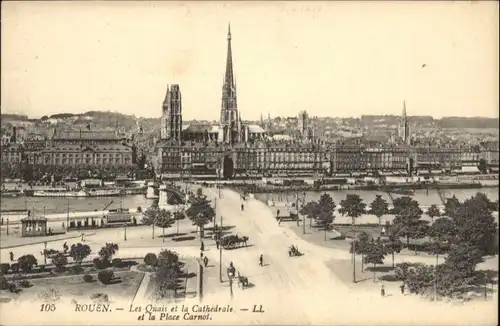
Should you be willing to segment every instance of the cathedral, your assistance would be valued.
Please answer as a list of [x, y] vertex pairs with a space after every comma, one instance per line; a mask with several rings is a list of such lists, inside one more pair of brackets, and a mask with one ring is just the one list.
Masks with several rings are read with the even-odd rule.
[[233, 68], [233, 62], [231, 42], [231, 31], [229, 25], [227, 37], [227, 52], [225, 72], [222, 88], [222, 94], [219, 124], [213, 125], [189, 125], [183, 124], [182, 117], [182, 100], [181, 91], [179, 85], [171, 85], [167, 87], [167, 91], [163, 105], [161, 124], [161, 140], [180, 143], [189, 141], [194, 142], [216, 142], [230, 145], [261, 140], [265, 138], [266, 134], [264, 129], [257, 125], [248, 124], [243, 122], [238, 110], [237, 99], [237, 92]]

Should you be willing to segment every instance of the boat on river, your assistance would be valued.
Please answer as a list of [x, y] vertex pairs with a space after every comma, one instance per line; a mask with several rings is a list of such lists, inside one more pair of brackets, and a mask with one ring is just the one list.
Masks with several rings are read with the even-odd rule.
[[23, 196], [24, 194], [22, 190], [12, 189], [8, 189], [10, 190], [2, 190], [0, 191], [0, 195], [2, 198], [7, 197], [9, 198]]
[[407, 196], [413, 196], [415, 193], [416, 192], [412, 189], [406, 188], [395, 188], [387, 190], [389, 192], [395, 194]]
[[123, 192], [119, 189], [92, 189], [86, 191], [88, 197], [107, 197], [120, 196], [122, 193]]
[[51, 189], [40, 190], [36, 190], [33, 192], [33, 196], [36, 197], [52, 197], [56, 198], [75, 197], [81, 198], [86, 197], [88, 197], [88, 193], [84, 190], [76, 191], [69, 190], [65, 188], [49, 188]]

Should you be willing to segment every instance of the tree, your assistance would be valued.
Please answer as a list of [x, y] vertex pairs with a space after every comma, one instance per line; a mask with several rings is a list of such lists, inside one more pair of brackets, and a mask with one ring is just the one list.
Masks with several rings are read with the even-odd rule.
[[18, 258], [18, 262], [20, 270], [24, 272], [24, 273], [28, 273], [32, 268], [33, 266], [37, 265], [37, 259], [31, 254], [26, 254], [28, 255], [24, 255]]
[[330, 228], [330, 227], [333, 222], [334, 218], [334, 214], [336, 206], [332, 198], [329, 194], [325, 193], [321, 195], [321, 196], [317, 204], [317, 217], [319, 226], [324, 229], [324, 240], [327, 241], [327, 232]]
[[374, 268], [377, 264], [383, 264], [383, 261], [385, 257], [386, 253], [382, 244], [380, 241], [375, 241], [372, 239], [368, 244], [365, 249], [365, 251], [364, 262], [368, 264], [368, 263], [372, 263]]
[[379, 225], [381, 225], [381, 217], [389, 212], [388, 203], [383, 199], [381, 195], [376, 195], [376, 197], [370, 205], [370, 214], [371, 214], [377, 217], [379, 222]]
[[403, 247], [402, 243], [398, 236], [392, 232], [390, 232], [387, 239], [386, 239], [384, 243], [386, 252], [392, 256], [392, 267], [394, 267], [394, 259], [395, 253], [400, 253]]
[[485, 202], [479, 198], [473, 197], [474, 198], [467, 199], [456, 211], [454, 220], [457, 232], [455, 238], [458, 243], [466, 241], [470, 247], [479, 249], [482, 255], [493, 254], [496, 246], [496, 235], [498, 226], [494, 219], [490, 210]]
[[430, 228], [429, 233], [431, 240], [427, 245], [427, 249], [428, 253], [436, 256], [436, 266], [438, 265], [439, 259], [439, 255], [445, 254], [449, 250], [456, 232], [454, 223], [451, 219], [444, 217], [438, 219], [434, 222]]
[[52, 259], [52, 263], [55, 265], [56, 269], [58, 272], [63, 270], [64, 266], [68, 264], [68, 261], [65, 255], [61, 253], [57, 253]]
[[143, 214], [142, 223], [146, 225], [152, 225], [152, 238], [154, 238], [154, 232], [155, 222], [158, 217], [160, 213], [159, 206], [158, 208], [158, 204], [155, 200], [155, 202], [145, 210]]
[[189, 197], [190, 205], [185, 214], [189, 217], [193, 224], [200, 228], [200, 239], [203, 239], [204, 235], [204, 226], [212, 221], [215, 216], [215, 211], [211, 205], [210, 201], [206, 199], [206, 196], [198, 194], [197, 196]]
[[484, 203], [489, 210], [494, 211], [496, 210], [496, 203], [492, 202], [486, 195], [486, 194], [479, 192], [477, 192], [473, 199], [477, 200], [483, 203]]
[[423, 224], [421, 220], [422, 211], [419, 206], [418, 202], [407, 196], [403, 196], [394, 200], [394, 214], [396, 215], [393, 221], [393, 228], [397, 231], [398, 236], [402, 236], [406, 238], [407, 246], [409, 246], [409, 239], [412, 237], [419, 238], [424, 230]]
[[172, 213], [163, 209], [159, 212], [159, 214], [155, 222], [155, 225], [162, 228], [163, 238], [163, 243], [165, 239], [165, 228], [168, 228], [172, 226], [175, 221], [173, 217], [172, 218]]
[[312, 201], [307, 203], [301, 207], [300, 212], [301, 215], [305, 215], [310, 221], [310, 228], [312, 224], [312, 220], [316, 218], [317, 214], [317, 209], [318, 209], [316, 201]]
[[76, 262], [80, 265], [85, 258], [90, 255], [91, 251], [91, 249], [89, 245], [85, 244], [78, 243], [78, 244], [74, 245], [76, 244], [71, 245], [69, 254], [73, 259]]
[[446, 200], [444, 211], [444, 215], [445, 215], [452, 218], [454, 217], [456, 211], [460, 205], [460, 203], [458, 199], [457, 199], [455, 195], [453, 195], [453, 197]]
[[119, 249], [119, 248], [118, 244], [112, 243], [106, 243], [100, 250], [98, 254], [102, 261], [107, 263], [108, 264], [109, 264], [112, 258], [116, 253]]
[[432, 204], [428, 209], [426, 213], [430, 218], [431, 216], [431, 221], [434, 222], [434, 217], [438, 217], [442, 214], [441, 213], [439, 209], [436, 204]]
[[178, 254], [172, 251], [168, 250], [163, 250], [158, 257], [157, 266], [154, 279], [156, 283], [156, 293], [158, 297], [163, 298], [167, 298], [172, 297], [172, 290], [175, 298], [177, 290], [177, 279], [180, 272], [180, 264]]
[[365, 252], [366, 254], [366, 249], [369, 243], [372, 238], [371, 235], [364, 231], [363, 231], [358, 235], [358, 239], [357, 239], [352, 242], [351, 241], [350, 253], [354, 253], [352, 252], [355, 251], [355, 254], [361, 254], [362, 256], [362, 263], [361, 270], [363, 270], [364, 259], [363, 259]]
[[[341, 206], [339, 211], [343, 216], [347, 215], [347, 216], [351, 217], [352, 221], [353, 235], [353, 242], [355, 239], [355, 219], [365, 213], [366, 209], [366, 204], [362, 200], [359, 195], [355, 194], [347, 194], [345, 199], [341, 201]], [[356, 282], [355, 271], [355, 258], [356, 248], [354, 248], [353, 253], [353, 282]], [[356, 243], [354, 242], [353, 246], [355, 247]]]

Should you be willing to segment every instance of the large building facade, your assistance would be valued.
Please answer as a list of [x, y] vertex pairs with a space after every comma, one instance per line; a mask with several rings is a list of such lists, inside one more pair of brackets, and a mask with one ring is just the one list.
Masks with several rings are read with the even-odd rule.
[[2, 147], [2, 172], [20, 179], [26, 176], [26, 171], [33, 171], [30, 178], [38, 179], [44, 174], [76, 175], [81, 169], [96, 171], [110, 171], [110, 173], [126, 173], [135, 169], [136, 164], [134, 156], [136, 155], [134, 146], [130, 145], [126, 139], [119, 136], [115, 131], [75, 130], [62, 131], [55, 130], [51, 138], [46, 140], [36, 140], [20, 143], [12, 143]]

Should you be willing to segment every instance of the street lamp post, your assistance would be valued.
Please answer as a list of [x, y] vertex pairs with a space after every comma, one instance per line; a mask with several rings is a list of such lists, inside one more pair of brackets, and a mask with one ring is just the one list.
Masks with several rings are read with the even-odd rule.
[[219, 278], [221, 283], [223, 282], [222, 275], [222, 246], [221, 242], [222, 234], [223, 222], [223, 218], [221, 214], [221, 223], [219, 231], [219, 240], [218, 238], [219, 244], [219, 257], [220, 255], [219, 264]]
[[48, 242], [44, 241], [44, 265], [47, 265], [46, 252], [47, 247], [47, 243]]
[[7, 218], [6, 221], [6, 234], [9, 235], [9, 218]]
[[66, 232], [70, 231], [69, 230], [69, 226], [70, 222], [68, 221], [70, 221], [69, 214], [70, 207], [69, 202], [69, 196], [67, 199], [67, 217]]
[[124, 223], [124, 241], [127, 241], [127, 225], [128, 224]]
[[352, 217], [352, 229], [353, 233], [352, 248], [353, 269], [353, 283], [356, 283], [356, 255], [355, 257], [356, 249], [356, 242], [355, 223], [355, 219], [356, 218]]
[[233, 291], [233, 279], [231, 278], [229, 278], [229, 282], [230, 296], [231, 300], [232, 300], [234, 296]]

